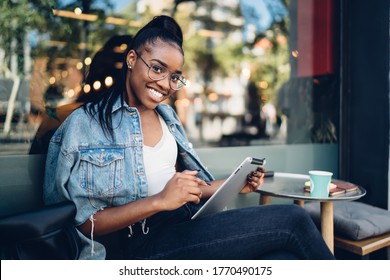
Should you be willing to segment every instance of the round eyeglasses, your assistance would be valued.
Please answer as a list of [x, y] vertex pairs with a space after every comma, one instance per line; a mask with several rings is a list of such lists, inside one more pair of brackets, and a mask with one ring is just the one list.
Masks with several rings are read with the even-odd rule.
[[170, 73], [171, 75], [169, 81], [170, 88], [173, 90], [178, 90], [182, 88], [182, 87], [186, 85], [186, 78], [176, 73], [171, 73], [171, 71], [166, 67], [160, 64], [153, 64], [149, 65], [138, 52], [134, 50], [136, 54], [144, 63], [148, 68], [148, 75], [151, 80], [157, 81], [162, 80], [168, 76]]

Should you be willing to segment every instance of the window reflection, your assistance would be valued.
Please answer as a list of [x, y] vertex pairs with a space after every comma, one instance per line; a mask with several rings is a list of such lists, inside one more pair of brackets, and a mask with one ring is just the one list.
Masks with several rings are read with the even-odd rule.
[[[337, 29], [334, 23], [335, 11], [333, 0], [316, 1], [312, 0], [233, 0], [223, 1], [206, 0], [202, 1], [185, 1], [174, 7], [175, 17], [184, 29], [186, 60], [184, 76], [188, 77], [188, 85], [179, 91], [170, 102], [178, 113], [195, 147], [311, 143], [335, 143], [338, 139], [338, 88], [335, 41], [337, 34], [328, 32]], [[27, 153], [42, 121], [48, 116], [55, 119], [56, 107], [74, 103], [82, 95], [88, 96], [94, 92], [108, 88], [115, 83], [115, 75], [110, 75], [82, 84], [93, 57], [108, 39], [115, 34], [133, 34], [143, 21], [158, 13], [172, 13], [172, 2], [144, 0], [115, 9], [96, 1], [90, 1], [86, 7], [78, 7], [76, 1], [69, 1], [65, 4], [48, 0], [38, 4], [32, 4], [27, 11], [21, 1], [2, 6], [2, 14], [11, 14], [18, 4], [18, 14], [13, 14], [14, 25], [0, 22], [1, 33], [0, 38], [0, 128], [1, 154], [14, 153]], [[26, 25], [25, 15], [40, 15], [39, 20]], [[115, 53], [124, 53], [126, 45], [117, 45]], [[12, 25], [21, 27], [21, 33], [10, 32]], [[116, 61], [115, 69], [120, 69], [123, 63]], [[17, 148], [11, 150], [12, 143]]]

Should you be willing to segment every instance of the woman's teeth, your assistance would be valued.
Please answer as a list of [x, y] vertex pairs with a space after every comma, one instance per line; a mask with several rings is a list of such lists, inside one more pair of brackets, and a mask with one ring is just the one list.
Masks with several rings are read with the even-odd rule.
[[160, 98], [164, 95], [162, 94], [157, 91], [153, 89], [149, 89], [150, 93], [155, 97], [158, 98]]

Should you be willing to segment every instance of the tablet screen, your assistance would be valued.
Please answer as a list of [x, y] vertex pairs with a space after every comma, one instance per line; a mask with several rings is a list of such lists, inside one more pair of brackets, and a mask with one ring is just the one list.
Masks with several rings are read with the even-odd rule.
[[238, 195], [242, 188], [246, 185], [247, 181], [247, 177], [249, 173], [256, 170], [258, 166], [265, 166], [265, 159], [254, 158], [252, 157], [247, 157], [231, 174], [225, 182], [221, 186], [207, 201], [197, 212], [192, 218], [193, 219], [206, 215], [218, 212], [223, 211], [230, 202]]

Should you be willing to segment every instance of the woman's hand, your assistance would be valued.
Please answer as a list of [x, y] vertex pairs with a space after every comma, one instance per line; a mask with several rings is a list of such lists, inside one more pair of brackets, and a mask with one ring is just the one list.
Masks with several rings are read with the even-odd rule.
[[174, 210], [189, 202], [199, 203], [203, 194], [202, 189], [206, 191], [205, 186], [210, 187], [203, 181], [195, 176], [199, 171], [189, 171], [187, 170], [180, 173], [176, 173], [168, 182], [164, 188], [160, 193], [125, 204], [113, 207], [108, 207], [94, 214], [94, 223], [92, 224], [89, 218], [79, 229], [88, 237], [93, 227], [97, 236], [113, 232], [131, 225], [162, 211]]
[[186, 170], [182, 172], [177, 172], [168, 182], [165, 187], [161, 192], [156, 195], [158, 198], [164, 210], [172, 210], [176, 209], [189, 202], [199, 203], [202, 197], [202, 191], [201, 186], [208, 186], [204, 181], [200, 179], [195, 176], [199, 171], [195, 171]]
[[256, 170], [257, 171], [252, 171], [247, 177], [247, 183], [244, 187], [240, 192], [242, 194], [253, 192], [256, 190], [263, 184], [264, 180], [264, 173], [265, 171], [263, 167], [259, 166]]

